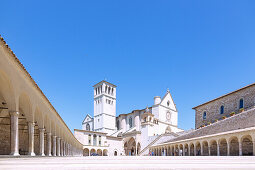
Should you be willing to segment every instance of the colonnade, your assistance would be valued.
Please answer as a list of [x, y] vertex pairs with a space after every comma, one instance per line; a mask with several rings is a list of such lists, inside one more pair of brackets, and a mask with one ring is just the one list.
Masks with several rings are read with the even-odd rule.
[[93, 148], [84, 148], [83, 152], [83, 156], [96, 156], [92, 154], [97, 154], [99, 156], [108, 156], [108, 150], [106, 149], [97, 149], [97, 150]]
[[251, 156], [255, 156], [255, 128], [249, 128], [247, 132], [244, 128], [244, 130], [237, 131], [233, 133], [225, 133], [207, 136], [184, 140], [172, 142], [156, 146], [150, 147], [150, 154], [154, 156]]
[[15, 156], [24, 155], [36, 156], [34, 155], [47, 156], [76, 156], [83, 154], [83, 146], [74, 136], [63, 120], [47, 98], [28, 72], [18, 59], [14, 53], [0, 35], [0, 155], [11, 155]]
[[[45, 128], [39, 128], [39, 156], [66, 156], [81, 155], [82, 151], [74, 147], [69, 143], [65, 140], [49, 132], [46, 132]], [[20, 156], [19, 141], [19, 112], [10, 112], [11, 128], [10, 153], [10, 155], [16, 156]], [[28, 122], [28, 151], [27, 155], [34, 156], [36, 155], [34, 149], [35, 144], [34, 143], [34, 139], [35, 123], [32, 122]]]

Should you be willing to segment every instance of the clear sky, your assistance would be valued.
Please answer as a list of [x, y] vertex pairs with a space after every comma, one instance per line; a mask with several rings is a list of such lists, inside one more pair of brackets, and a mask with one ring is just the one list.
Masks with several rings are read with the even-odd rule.
[[97, 1], [73, 1], [34, 1], [2, 1], [0, 16], [0, 33], [7, 42], [67, 124], [71, 130], [75, 128], [81, 128], [81, 123], [87, 113], [93, 114], [93, 85], [106, 78], [110, 82], [117, 85], [117, 115], [121, 113], [128, 113], [135, 109], [142, 109], [153, 104], [153, 96], [164, 96], [168, 87], [179, 110], [179, 127], [185, 129], [194, 128], [195, 113], [192, 107], [251, 83], [255, 82], [254, 76], [255, 70], [255, 1], [251, 0], [210, 0], [180, 0], [134, 1], [130, 0], [124, 1]]

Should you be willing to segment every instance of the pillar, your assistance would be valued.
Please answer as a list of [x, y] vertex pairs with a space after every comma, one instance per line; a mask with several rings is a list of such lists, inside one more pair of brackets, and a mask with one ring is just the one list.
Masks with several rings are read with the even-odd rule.
[[194, 156], [196, 156], [197, 155], [196, 150], [196, 144], [194, 144]]
[[218, 140], [216, 143], [217, 143], [217, 156], [220, 156], [220, 148]]
[[255, 140], [251, 141], [253, 142], [253, 156], [255, 156]]
[[188, 156], [190, 156], [190, 145], [188, 145]]
[[11, 151], [10, 155], [14, 156], [18, 156], [20, 155], [19, 152], [19, 139], [18, 124], [18, 120], [19, 112], [17, 111], [12, 111], [14, 112], [10, 112], [11, 124]]
[[60, 146], [60, 139], [61, 138], [57, 137], [57, 151], [56, 149], [57, 153], [56, 151], [58, 157], [59, 155], [60, 157], [60, 149], [61, 151]]
[[56, 156], [57, 155], [56, 152], [56, 136], [52, 136], [52, 153], [53, 155], [51, 156]]
[[230, 144], [228, 140], [227, 141], [227, 156], [230, 156]]
[[47, 133], [47, 156], [52, 156], [51, 153], [51, 133]]
[[243, 141], [239, 140], [239, 156], [242, 156], [242, 142]]
[[64, 147], [63, 144], [64, 146], [64, 141], [65, 140], [61, 139], [61, 156], [64, 156]]
[[211, 156], [211, 151], [210, 146], [208, 141], [208, 156]]
[[35, 156], [34, 149], [34, 129], [35, 123], [31, 122], [28, 122], [28, 134], [29, 140], [28, 138], [29, 142], [28, 140], [29, 145], [28, 150], [28, 155], [33, 156]]
[[45, 129], [44, 128], [40, 128], [39, 131], [39, 138], [40, 142], [39, 140], [40, 146], [40, 154], [39, 152], [40, 156], [45, 156], [44, 151], [44, 135]]
[[203, 143], [200, 143], [201, 151], [201, 156], [203, 156]]

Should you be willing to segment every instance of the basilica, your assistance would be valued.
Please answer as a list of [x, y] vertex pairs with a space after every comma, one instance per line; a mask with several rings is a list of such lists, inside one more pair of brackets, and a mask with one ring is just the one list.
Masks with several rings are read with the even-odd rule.
[[178, 128], [178, 113], [174, 102], [169, 90], [167, 90], [165, 95], [162, 98], [158, 96], [154, 97], [154, 105], [141, 109], [134, 110], [127, 114], [120, 114], [116, 117], [116, 85], [113, 84], [106, 81], [102, 81], [94, 85], [94, 114], [92, 118], [88, 113], [82, 123], [82, 129], [75, 129], [74, 132], [75, 137], [84, 145], [84, 156], [87, 156], [95, 154], [100, 155], [108, 155], [112, 156], [123, 155], [138, 155], [142, 150], [145, 154], [149, 152], [149, 146], [155, 139], [159, 138], [162, 134], [175, 133], [184, 131]]

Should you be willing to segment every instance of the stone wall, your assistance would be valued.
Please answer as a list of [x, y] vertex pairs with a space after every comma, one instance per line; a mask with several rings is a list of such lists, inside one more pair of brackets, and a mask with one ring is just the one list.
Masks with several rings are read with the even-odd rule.
[[[233, 93], [222, 97], [216, 100], [197, 107], [195, 108], [196, 112], [196, 116], [195, 125], [196, 128], [200, 127], [200, 126], [208, 123], [209, 122], [213, 122], [217, 119], [221, 119], [224, 116], [228, 116], [231, 112], [235, 112], [238, 113], [239, 111], [239, 102], [241, 98], [244, 100], [244, 108], [248, 108], [254, 106], [255, 104], [255, 83], [254, 85], [248, 86]], [[224, 105], [224, 114], [220, 114], [220, 107]], [[203, 120], [203, 114], [206, 110], [207, 115], [205, 120]]]
[[201, 128], [191, 132], [192, 133], [185, 134], [170, 140], [167, 142], [170, 142], [188, 139], [202, 136], [215, 134], [229, 131], [247, 128], [255, 126], [255, 108], [249, 110], [238, 114], [220, 121], [214, 123], [205, 127]]

